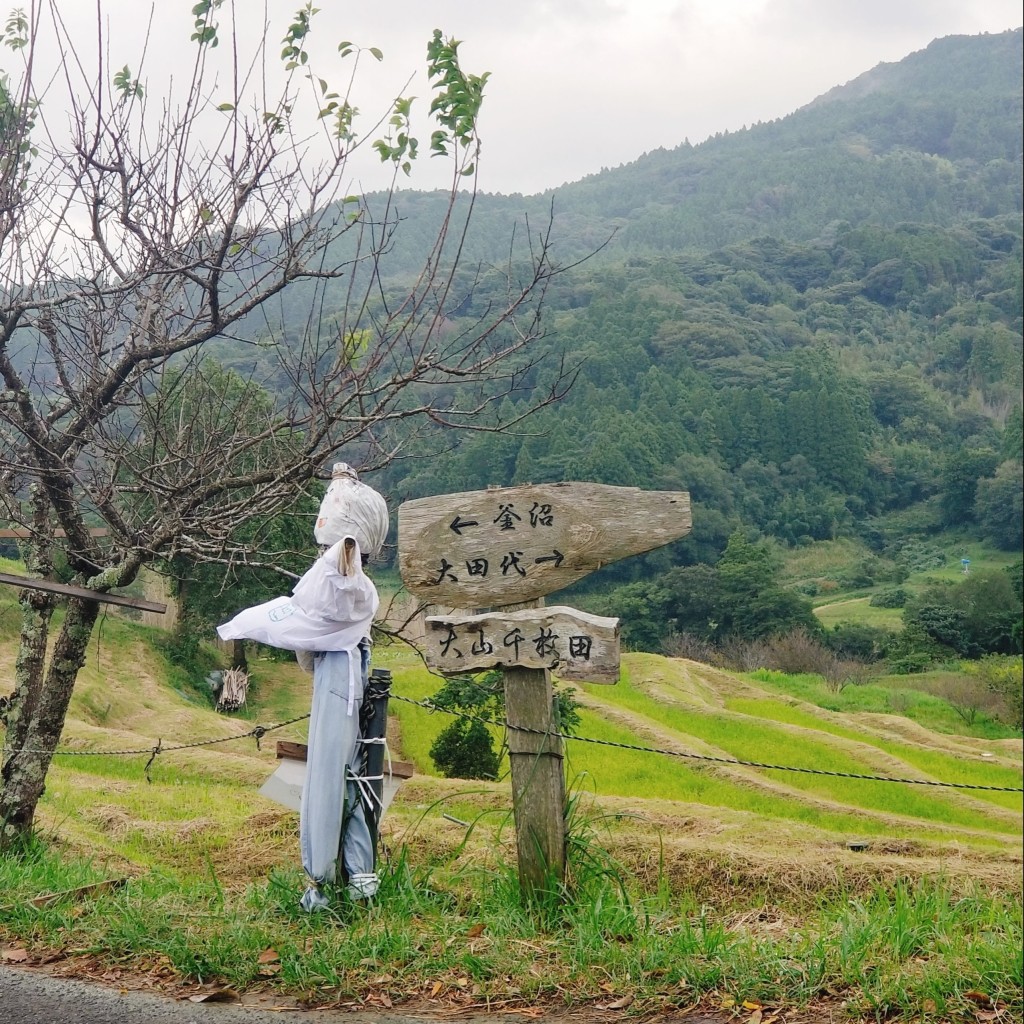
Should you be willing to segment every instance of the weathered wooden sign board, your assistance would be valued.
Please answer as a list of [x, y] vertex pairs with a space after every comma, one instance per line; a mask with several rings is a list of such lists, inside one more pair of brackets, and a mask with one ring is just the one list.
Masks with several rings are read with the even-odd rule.
[[688, 492], [660, 492], [587, 483], [566, 482], [456, 493], [413, 500], [400, 505], [398, 524], [399, 569], [405, 586], [415, 595], [431, 603], [465, 609], [491, 608], [528, 602], [565, 587], [606, 564], [662, 546], [687, 534], [692, 526]]
[[691, 527], [690, 500], [687, 492], [657, 492], [587, 483], [553, 483], [441, 495], [402, 503], [398, 518], [399, 571], [408, 590], [430, 604], [465, 610], [490, 609], [480, 614], [448, 613], [427, 617], [427, 664], [448, 675], [501, 665], [503, 673], [519, 872], [524, 889], [538, 891], [553, 877], [564, 878], [565, 859], [564, 780], [560, 740], [554, 714], [550, 670], [567, 680], [616, 682], [619, 671], [618, 622], [561, 606], [542, 608], [539, 600], [611, 562], [661, 546], [687, 534]]
[[617, 619], [592, 615], [563, 605], [540, 608], [472, 615], [456, 614], [428, 616], [425, 620], [427, 630], [425, 658], [428, 667], [449, 674], [516, 665], [528, 668], [552, 670], [563, 681], [616, 683], [619, 673], [619, 624]]

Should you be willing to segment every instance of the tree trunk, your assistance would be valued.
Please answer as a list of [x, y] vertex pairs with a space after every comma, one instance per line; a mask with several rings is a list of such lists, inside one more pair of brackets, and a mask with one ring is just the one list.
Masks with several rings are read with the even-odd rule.
[[235, 639], [232, 644], [232, 655], [230, 668], [239, 669], [246, 672], [248, 671], [248, 667], [244, 641], [240, 639]]
[[84, 661], [99, 607], [96, 602], [72, 598], [68, 600], [63, 623], [50, 657], [46, 660], [46, 648], [52, 604], [41, 602], [31, 594], [22, 598], [24, 614], [16, 672], [16, 687], [12, 699], [0, 773], [0, 849], [24, 839], [31, 831], [38, 802], [44, 791], [45, 777], [62, 732], [76, 677]]
[[7, 717], [7, 731], [4, 745], [5, 757], [8, 750], [21, 747], [41, 691], [45, 668], [45, 660], [51, 620], [56, 601], [53, 597], [40, 591], [26, 590], [21, 592], [22, 620], [20, 640], [15, 669], [15, 684]]

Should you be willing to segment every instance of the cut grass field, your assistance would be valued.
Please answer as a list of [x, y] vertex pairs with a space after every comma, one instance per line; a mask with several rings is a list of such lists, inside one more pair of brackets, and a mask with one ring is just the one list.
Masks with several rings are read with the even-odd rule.
[[[320, 1004], [339, 1001], [354, 1005], [581, 1009], [619, 1003], [624, 1016], [754, 1005], [825, 1010], [837, 1018], [971, 1019], [980, 992], [993, 1010], [1021, 1011], [1021, 794], [851, 779], [816, 772], [1020, 788], [1022, 751], [1020, 736], [958, 734], [953, 713], [944, 732], [884, 709], [882, 686], [830, 693], [816, 677], [741, 677], [687, 661], [625, 654], [623, 680], [615, 686], [579, 686], [580, 737], [566, 742], [566, 772], [573, 795], [569, 877], [574, 899], [528, 910], [518, 900], [508, 781], [468, 782], [435, 777], [428, 748], [450, 717], [420, 706], [440, 684], [405, 647], [377, 647], [374, 664], [392, 670], [391, 756], [414, 762], [417, 775], [401, 788], [382, 826], [383, 898], [370, 909], [339, 903], [337, 912], [311, 919], [298, 913], [297, 817], [256, 792], [275, 766], [276, 739], [304, 740], [304, 721], [267, 735], [160, 753], [145, 773], [151, 750], [231, 736], [303, 714], [309, 707], [310, 681], [292, 661], [253, 661], [250, 705], [244, 714], [218, 715], [193, 683], [170, 669], [155, 645], [159, 632], [109, 616], [90, 652], [40, 810], [41, 844], [23, 858], [0, 857], [0, 944], [88, 975], [116, 969], [177, 992], [203, 979]], [[12, 674], [16, 609], [0, 607], [0, 678]], [[116, 889], [78, 896], [68, 891], [104, 879], [127, 880]], [[800, 772], [721, 763], [721, 759], [791, 766]], [[29, 902], [48, 892], [70, 894], [39, 907]], [[100, 757], [87, 751], [135, 751]]]
[[814, 607], [814, 614], [826, 629], [830, 629], [837, 625], [849, 623], [897, 632], [903, 627], [902, 608], [884, 608], [871, 605], [869, 596], [837, 600], [822, 600]]
[[[902, 628], [902, 609], [871, 606], [872, 595], [897, 587], [888, 577], [896, 568], [896, 562], [875, 555], [865, 544], [852, 539], [844, 538], [791, 549], [779, 548], [780, 580], [786, 586], [820, 588], [813, 599], [814, 614], [828, 630], [839, 624], [864, 625], [896, 632]], [[912, 564], [906, 568], [907, 576], [898, 586], [910, 594], [937, 582], [957, 583], [964, 575], [963, 558], [968, 560], [970, 573], [1005, 570], [1020, 559], [1019, 553], [1002, 551], [952, 532], [931, 538], [920, 555], [921, 565]], [[852, 588], [839, 582], [863, 565], [872, 566], [879, 577], [874, 584]]]

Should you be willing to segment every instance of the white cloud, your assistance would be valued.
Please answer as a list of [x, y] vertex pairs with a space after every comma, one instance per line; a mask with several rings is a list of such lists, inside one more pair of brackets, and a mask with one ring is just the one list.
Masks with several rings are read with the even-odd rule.
[[[884, 61], [896, 61], [943, 35], [1001, 31], [1021, 25], [1018, 0], [610, 0], [527, 0], [506, 6], [469, 0], [394, 0], [378, 4], [320, 3], [311, 50], [333, 82], [346, 72], [333, 47], [341, 38], [385, 51], [384, 65], [363, 57], [355, 100], [364, 113], [382, 113], [399, 92], [418, 95], [416, 109], [426, 111], [431, 93], [424, 71], [426, 44], [434, 27], [463, 41], [460, 53], [468, 71], [491, 71], [481, 126], [484, 148], [480, 184], [485, 191], [533, 193], [633, 160], [645, 152], [782, 116]], [[182, 75], [190, 57], [188, 2], [165, 2], [155, 8], [146, 71], [152, 86], [172, 72]], [[144, 35], [147, 9], [135, 0], [102, 0], [111, 30], [110, 67], [133, 66]], [[297, 0], [267, 0], [271, 28], [267, 37], [269, 60], [276, 63], [283, 28], [298, 5]], [[72, 39], [95, 37], [95, 9], [80, 0], [62, 0]], [[252, 43], [262, 34], [262, 3], [236, 0]], [[431, 188], [447, 184], [448, 174], [427, 160], [408, 187]], [[365, 185], [377, 188], [382, 180], [374, 163], [359, 168]]]

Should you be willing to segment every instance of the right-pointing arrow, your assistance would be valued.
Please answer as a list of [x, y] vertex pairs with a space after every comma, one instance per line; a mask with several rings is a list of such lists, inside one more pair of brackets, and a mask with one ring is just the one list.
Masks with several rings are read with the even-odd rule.
[[542, 556], [535, 559], [535, 564], [540, 564], [550, 562], [554, 562], [554, 567], [557, 568], [564, 559], [564, 555], [555, 548], [550, 556]]

